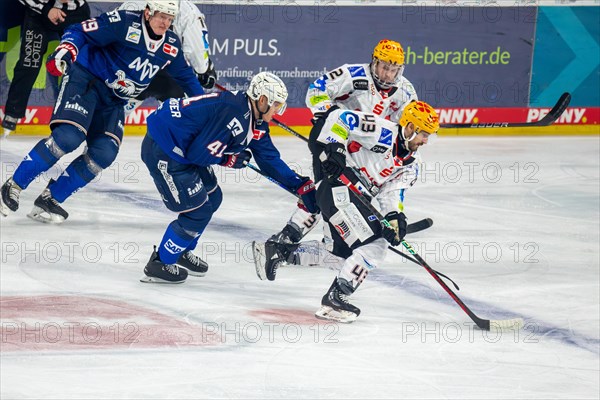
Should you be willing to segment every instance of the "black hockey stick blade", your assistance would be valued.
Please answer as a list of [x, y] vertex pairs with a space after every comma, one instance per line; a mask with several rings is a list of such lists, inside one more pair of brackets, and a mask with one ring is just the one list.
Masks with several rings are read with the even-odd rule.
[[442, 124], [440, 128], [501, 128], [546, 126], [550, 125], [558, 119], [567, 108], [571, 100], [571, 94], [565, 91], [561, 96], [551, 110], [539, 121], [527, 122], [504, 122], [482, 123], [447, 124]]
[[432, 226], [434, 221], [430, 218], [426, 218], [407, 225], [407, 234], [410, 234], [418, 232], [426, 229]]

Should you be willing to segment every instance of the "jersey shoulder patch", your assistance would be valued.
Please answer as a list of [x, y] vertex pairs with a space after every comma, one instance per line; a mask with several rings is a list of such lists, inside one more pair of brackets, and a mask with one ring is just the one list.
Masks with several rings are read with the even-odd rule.
[[348, 66], [348, 70], [350, 73], [351, 77], [355, 78], [356, 77], [366, 77], [366, 74], [364, 66], [360, 65], [350, 65]]

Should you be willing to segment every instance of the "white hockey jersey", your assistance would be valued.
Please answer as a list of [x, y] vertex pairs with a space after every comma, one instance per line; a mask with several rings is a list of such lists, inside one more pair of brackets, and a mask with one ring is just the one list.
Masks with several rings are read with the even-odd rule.
[[[208, 36], [208, 29], [205, 21], [205, 17], [195, 4], [188, 0], [179, 0], [179, 12], [173, 23], [173, 30], [179, 37], [182, 43], [182, 49], [186, 60], [192, 67], [197, 74], [202, 74], [206, 72], [209, 66], [209, 62], [210, 48]], [[118, 8], [128, 10], [143, 10], [146, 6], [146, 0], [127, 0]]]
[[345, 64], [340, 67], [325, 74], [310, 85], [306, 97], [306, 105], [311, 109], [312, 113], [323, 112], [333, 105], [337, 105], [344, 109], [372, 113], [395, 122], [399, 120], [405, 105], [414, 100], [418, 100], [415, 89], [408, 79], [402, 77], [398, 86], [386, 91], [378, 91], [371, 75], [369, 64]]
[[415, 183], [418, 176], [420, 159], [416, 152], [402, 151], [406, 154], [401, 158], [394, 154], [394, 145], [398, 137], [400, 128], [398, 124], [379, 117], [371, 113], [343, 110], [339, 109], [329, 115], [316, 141], [324, 144], [336, 142], [344, 144], [347, 150], [346, 157], [347, 166], [353, 168], [368, 194], [375, 197], [379, 202], [380, 210], [383, 215], [393, 211], [403, 211], [403, 192]]

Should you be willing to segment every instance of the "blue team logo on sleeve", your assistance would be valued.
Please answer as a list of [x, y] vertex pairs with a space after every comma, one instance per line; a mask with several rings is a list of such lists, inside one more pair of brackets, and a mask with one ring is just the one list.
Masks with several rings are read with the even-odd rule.
[[326, 87], [325, 84], [327, 77], [326, 75], [323, 75], [313, 83], [309, 86], [312, 88], [316, 88], [320, 90], [324, 91]]
[[390, 130], [382, 127], [381, 130], [381, 134], [379, 138], [378, 142], [388, 146], [392, 146], [392, 140], [393, 132]]
[[366, 77], [366, 74], [363, 66], [349, 66], [348, 69], [352, 77], [358, 77], [363, 76], [361, 77]]
[[[341, 113], [339, 118], [344, 122], [344, 124], [348, 126], [351, 130], [358, 126], [359, 119], [358, 115], [354, 113], [349, 111], [344, 111], [346, 112]], [[391, 140], [390, 138], [390, 142], [391, 144]]]

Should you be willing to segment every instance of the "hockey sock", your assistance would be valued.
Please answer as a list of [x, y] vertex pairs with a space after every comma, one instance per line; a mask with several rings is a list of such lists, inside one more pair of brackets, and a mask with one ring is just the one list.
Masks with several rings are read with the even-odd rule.
[[13, 179], [17, 185], [23, 189], [26, 189], [31, 182], [38, 176], [49, 169], [58, 161], [59, 157], [56, 157], [50, 150], [46, 144], [49, 139], [43, 139], [37, 143], [34, 147], [28, 154], [18, 167], [13, 175]]
[[196, 235], [192, 235], [182, 227], [179, 221], [175, 220], [170, 223], [163, 237], [158, 250], [160, 260], [166, 264], [174, 264], [177, 260], [182, 252], [186, 250], [194, 240], [198, 241]]
[[90, 166], [90, 161], [88, 156], [85, 154], [78, 157], [72, 162], [58, 179], [50, 186], [50, 190], [54, 199], [61, 203], [65, 201], [69, 196], [86, 185], [96, 177], [97, 173], [93, 172]]

